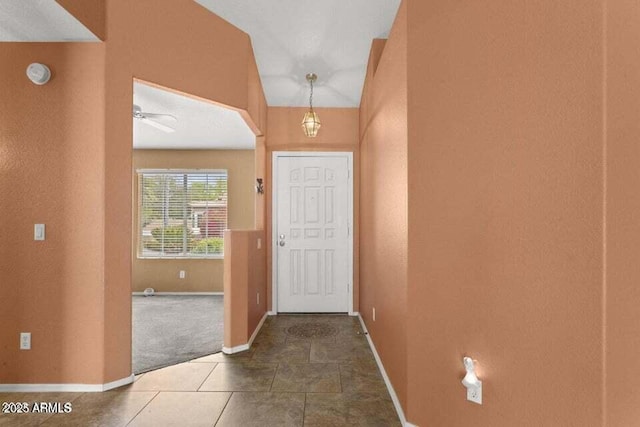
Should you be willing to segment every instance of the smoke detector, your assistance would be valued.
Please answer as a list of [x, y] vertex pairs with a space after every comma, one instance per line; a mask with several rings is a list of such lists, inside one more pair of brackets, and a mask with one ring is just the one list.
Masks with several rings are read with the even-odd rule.
[[34, 84], [39, 85], [44, 85], [50, 80], [51, 76], [51, 72], [49, 68], [45, 65], [40, 63], [31, 63], [27, 68], [26, 73], [28, 77]]

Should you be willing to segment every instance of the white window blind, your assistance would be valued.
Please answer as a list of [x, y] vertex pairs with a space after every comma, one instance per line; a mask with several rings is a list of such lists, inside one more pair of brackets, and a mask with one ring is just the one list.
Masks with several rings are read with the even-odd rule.
[[207, 171], [164, 171], [138, 170], [139, 194], [139, 240], [138, 256], [142, 258], [211, 258], [222, 257], [224, 252], [223, 232], [227, 227], [227, 170]]

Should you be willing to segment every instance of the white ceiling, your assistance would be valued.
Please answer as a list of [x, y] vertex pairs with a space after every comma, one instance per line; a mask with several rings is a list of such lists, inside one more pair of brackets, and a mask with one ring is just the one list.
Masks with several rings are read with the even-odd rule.
[[0, 41], [22, 41], [26, 42], [47, 41], [99, 41], [99, 39], [81, 23], [54, 0], [0, 0]]
[[171, 114], [177, 118], [177, 122], [161, 119], [157, 120], [163, 124], [173, 127], [176, 131], [172, 133], [167, 133], [146, 124], [137, 119], [133, 119], [134, 126], [133, 133], [133, 147], [137, 149], [255, 149], [255, 136], [242, 118], [238, 112], [210, 103], [135, 82], [133, 103], [141, 107], [144, 112], [164, 114]]
[[401, 0], [195, 0], [200, 4], [249, 34], [251, 38], [267, 101], [270, 106], [308, 106], [309, 88], [304, 76], [311, 71], [319, 75], [314, 88], [313, 106], [324, 107], [359, 107], [372, 38], [387, 38]]

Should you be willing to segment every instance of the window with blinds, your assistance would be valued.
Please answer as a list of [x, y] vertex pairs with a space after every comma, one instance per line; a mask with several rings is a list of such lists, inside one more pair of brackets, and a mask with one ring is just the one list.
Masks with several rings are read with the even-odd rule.
[[143, 258], [222, 258], [224, 251], [223, 233], [227, 226], [227, 170], [203, 171], [174, 171], [138, 170], [139, 228], [139, 240], [138, 257]]

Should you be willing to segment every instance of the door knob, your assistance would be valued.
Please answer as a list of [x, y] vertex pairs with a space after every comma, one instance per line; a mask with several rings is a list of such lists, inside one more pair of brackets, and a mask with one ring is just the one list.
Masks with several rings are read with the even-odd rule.
[[282, 248], [283, 247], [285, 246], [285, 241], [281, 240], [280, 239], [279, 244]]

